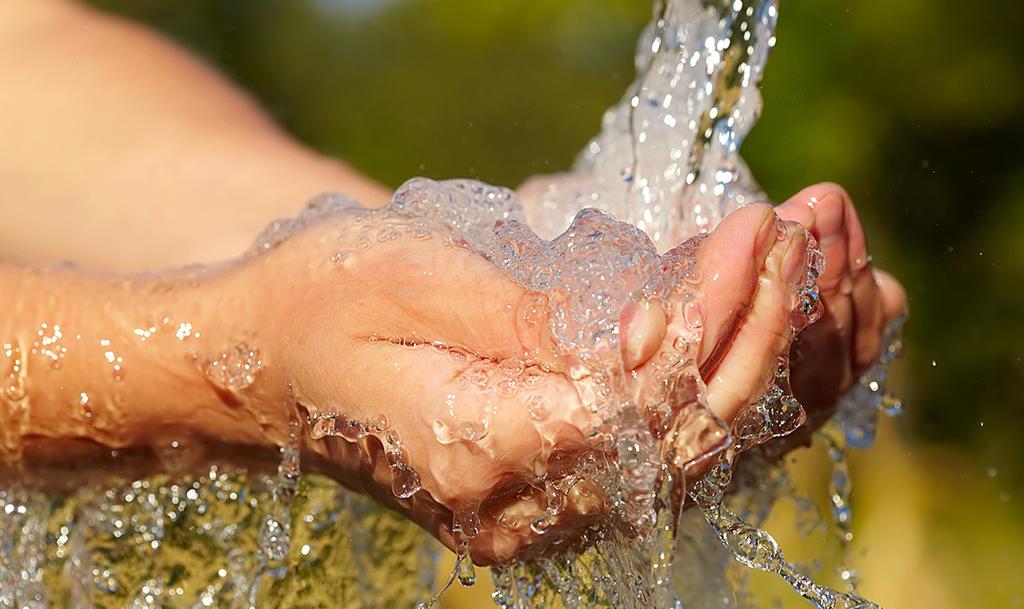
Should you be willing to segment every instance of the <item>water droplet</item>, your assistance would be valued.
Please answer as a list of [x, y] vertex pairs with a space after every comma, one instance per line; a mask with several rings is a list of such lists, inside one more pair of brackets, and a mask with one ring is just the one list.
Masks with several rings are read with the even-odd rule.
[[531, 521], [530, 528], [535, 534], [540, 535], [546, 534], [553, 524], [553, 518], [548, 514], [542, 514]]
[[478, 441], [483, 439], [487, 433], [487, 428], [482, 422], [474, 421], [463, 421], [458, 427], [460, 436], [463, 440], [472, 441]]
[[397, 465], [392, 468], [392, 482], [391, 486], [393, 494], [399, 498], [406, 499], [412, 497], [421, 488], [418, 474], [410, 468], [404, 465]]
[[540, 395], [533, 395], [527, 400], [528, 408], [529, 408], [528, 413], [531, 419], [538, 422], [543, 421], [548, 417], [548, 408], [545, 399]]
[[460, 584], [466, 587], [472, 587], [476, 582], [476, 575], [474, 565], [468, 556], [463, 556], [459, 561], [457, 567], [457, 577]]
[[235, 392], [243, 390], [251, 386], [255, 381], [262, 366], [262, 362], [259, 349], [250, 347], [247, 343], [243, 342], [233, 348], [208, 358], [204, 361], [201, 367], [202, 372], [209, 382], [222, 389]]
[[25, 398], [27, 390], [26, 385], [27, 374], [26, 361], [19, 345], [16, 341], [2, 344], [2, 352], [7, 362], [6, 373], [2, 378], [4, 395], [9, 400], [17, 402]]
[[334, 431], [335, 427], [336, 415], [316, 415], [313, 419], [309, 434], [312, 439], [318, 440], [330, 436], [336, 435]]

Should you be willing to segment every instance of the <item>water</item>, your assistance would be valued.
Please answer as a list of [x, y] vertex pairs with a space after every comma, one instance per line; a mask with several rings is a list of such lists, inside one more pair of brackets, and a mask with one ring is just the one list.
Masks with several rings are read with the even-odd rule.
[[436, 544], [422, 531], [408, 526], [404, 519], [318, 475], [306, 474], [296, 480], [287, 472], [265, 475], [213, 465], [204, 472], [185, 476], [160, 475], [110, 486], [96, 485], [70, 493], [50, 493], [11, 488], [0, 493], [0, 549], [0, 607], [271, 607], [411, 607], [430, 589], [436, 569]]
[[[342, 270], [373, 248], [426, 240], [480, 255], [533, 294], [520, 318], [528, 330], [547, 320], [555, 350], [588, 411], [590, 445], [558, 476], [548, 474], [550, 450], [534, 464], [532, 486], [541, 494], [542, 512], [524, 519], [507, 513], [496, 524], [547, 547], [543, 554], [494, 567], [495, 603], [505, 609], [538, 607], [747, 607], [755, 604], [736, 565], [776, 574], [814, 606], [832, 608], [873, 607], [855, 593], [856, 575], [841, 565], [842, 592], [818, 585], [786, 558], [773, 536], [758, 527], [784, 486], [778, 464], [779, 440], [804, 423], [805, 413], [789, 389], [787, 358], [779, 358], [773, 385], [727, 426], [710, 411], [694, 352], [703, 332], [695, 254], [703, 235], [736, 207], [764, 198], [737, 151], [761, 110], [758, 86], [773, 39], [779, 6], [772, 0], [660, 0], [638, 44], [636, 81], [605, 117], [601, 133], [586, 146], [571, 172], [529, 185], [522, 194], [470, 180], [409, 180], [383, 210], [360, 211], [352, 201], [334, 194], [318, 198], [297, 218], [276, 221], [259, 236], [245, 260], [265, 256], [293, 236], [327, 218], [340, 219], [342, 237], [323, 267]], [[408, 606], [433, 604], [429, 589], [437, 551], [425, 534], [402, 526], [398, 517], [316, 476], [298, 473], [303, 439], [380, 446], [392, 496], [407, 505], [432, 491], [433, 472], [416, 469], [397, 427], [384, 414], [354, 414], [342, 406], [310, 400], [297, 384], [292, 394], [297, 408], [277, 471], [265, 475], [215, 463], [198, 473], [168, 466], [172, 474], [90, 485], [68, 495], [12, 486], [0, 494], [0, 607]], [[554, 406], [541, 393], [551, 354], [539, 350], [498, 361], [418, 336], [373, 336], [403, 349], [430, 349], [461, 366], [458, 385], [476, 397], [471, 402], [452, 400], [429, 426], [439, 446], [466, 443], [486, 452], [510, 397], [527, 396], [529, 420], [543, 436]], [[882, 359], [842, 401], [836, 417], [820, 432], [834, 464], [830, 496], [837, 537], [845, 547], [852, 539], [847, 450], [871, 444], [877, 412], [900, 410], [885, 392], [885, 368], [899, 350], [898, 329], [894, 324]], [[623, 361], [621, 311], [640, 303], [681, 321], [671, 347], [658, 353], [647, 379], [631, 374]], [[244, 341], [226, 351], [194, 356], [197, 371], [220, 391], [243, 397], [265, 367], [259, 346]], [[448, 584], [474, 585], [477, 575], [467, 555], [483, 528], [479, 504], [451, 506], [458, 559]], [[819, 314], [815, 281], [822, 271], [821, 254], [810, 240], [801, 279], [792, 287], [790, 338]], [[24, 348], [4, 343], [4, 398], [18, 421], [26, 381]], [[60, 325], [40, 325], [34, 351], [58, 368], [64, 355]], [[115, 383], [126, 376], [121, 356], [106, 338], [104, 360]], [[572, 535], [560, 534], [563, 522], [600, 513]], [[19, 430], [2, 435], [4, 453], [17, 454]], [[164, 451], [164, 465], [189, 448], [185, 439]], [[199, 333], [183, 321], [174, 333], [179, 342]], [[142, 325], [134, 334], [145, 341], [157, 327]], [[780, 237], [798, 229], [779, 223]], [[92, 408], [83, 391], [80, 406]]]

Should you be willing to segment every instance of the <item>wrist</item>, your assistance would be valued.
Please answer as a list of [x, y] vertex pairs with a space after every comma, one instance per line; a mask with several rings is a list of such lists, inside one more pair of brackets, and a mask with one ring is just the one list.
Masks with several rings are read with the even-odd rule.
[[[199, 280], [180, 272], [152, 278], [113, 280], [66, 270], [40, 271], [7, 268], [2, 271], [20, 296], [11, 314], [0, 321], [0, 343], [5, 389], [0, 398], [0, 422], [4, 428], [2, 452], [8, 461], [72, 459], [62, 447], [70, 443], [123, 452], [129, 449], [158, 455], [168, 447], [193, 446], [203, 449], [213, 444], [272, 448], [287, 441], [288, 419], [284, 380], [273, 372], [278, 369], [269, 337], [262, 336], [261, 305], [243, 264]], [[38, 454], [23, 454], [28, 445]]]
[[168, 350], [169, 356], [184, 364], [178, 372], [169, 367], [167, 377], [174, 380], [179, 374], [197, 397], [194, 405], [185, 408], [176, 415], [185, 425], [187, 433], [224, 445], [243, 445], [266, 449], [275, 449], [286, 444], [289, 438], [289, 421], [295, 416], [289, 393], [288, 373], [285, 364], [287, 356], [283, 348], [282, 301], [274, 291], [277, 287], [266, 260], [259, 258], [233, 266], [195, 284], [176, 305], [194, 311], [178, 322], [176, 335], [192, 334]]

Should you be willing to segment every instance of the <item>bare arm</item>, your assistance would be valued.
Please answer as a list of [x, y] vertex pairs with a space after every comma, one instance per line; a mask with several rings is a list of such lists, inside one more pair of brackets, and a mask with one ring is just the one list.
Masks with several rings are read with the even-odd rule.
[[[522, 289], [480, 258], [443, 245], [442, 239], [375, 244], [367, 253], [355, 239], [361, 229], [335, 218], [258, 259], [199, 279], [183, 273], [134, 279], [37, 266], [63, 258], [110, 272], [140, 270], [236, 257], [274, 217], [295, 215], [302, 202], [322, 190], [340, 190], [370, 204], [385, 200], [386, 192], [342, 165], [309, 152], [273, 126], [251, 101], [209, 70], [151, 33], [60, 0], [9, 0], [0, 3], [0, 190], [0, 260], [0, 291], [14, 295], [0, 323], [0, 462], [15, 463], [0, 475], [51, 462], [63, 470], [98, 452], [154, 452], [180, 437], [240, 456], [239, 445], [270, 455], [287, 440], [289, 412], [300, 403], [321, 421], [349, 421], [401, 439], [401, 449], [385, 456], [379, 437], [305, 439], [306, 462], [405, 511], [451, 546], [451, 508], [506, 498], [507, 482], [566, 448], [577, 450], [584, 407], [572, 385], [553, 367], [538, 390], [550, 406], [540, 435], [522, 393], [508, 398], [505, 419], [480, 450], [473, 440], [439, 443], [433, 427], [454, 395], [472, 408], [479, 398], [456, 381], [475, 361], [497, 362], [540, 347], [523, 341], [516, 302], [526, 302]], [[805, 235], [793, 229], [783, 240], [767, 207], [749, 206], [730, 216], [701, 247], [697, 264], [710, 266], [699, 292], [707, 314], [700, 363], [714, 380], [708, 403], [726, 421], [764, 389], [787, 342], [794, 285], [787, 260], [804, 260]], [[804, 199], [780, 208], [837, 253], [828, 254], [839, 287], [847, 274], [859, 280], [848, 302], [824, 290], [825, 305], [836, 299], [834, 327], [863, 336], [864, 358], [873, 359], [883, 318], [894, 316], [904, 301], [896, 285], [888, 304], [867, 272], [863, 235], [846, 194], [833, 193], [809, 213]], [[664, 317], [645, 332], [623, 331], [639, 371], [657, 349], [676, 349]], [[247, 358], [252, 349], [261, 369], [250, 385], [236, 389], [209, 367], [225, 358]], [[474, 548], [474, 557], [491, 561], [530, 541], [529, 517], [512, 534], [497, 528], [491, 547]], [[425, 342], [458, 346], [458, 358], [434, 349], [407, 348]], [[416, 471], [420, 492], [394, 494], [395, 484], [408, 491], [408, 471]], [[849, 374], [830, 385], [829, 400], [851, 380]], [[286, 390], [292, 380], [305, 397], [299, 401]], [[832, 361], [813, 353], [819, 368], [833, 369]], [[501, 503], [489, 513], [500, 523]], [[840, 364], [852, 350], [837, 349]]]
[[268, 452], [287, 442], [288, 418], [282, 372], [275, 359], [275, 351], [253, 341], [257, 329], [271, 327], [261, 321], [268, 308], [249, 297], [258, 267], [238, 267], [201, 280], [182, 274], [137, 278], [93, 275], [71, 270], [41, 270], [7, 264], [0, 266], [0, 283], [11, 297], [0, 323], [0, 373], [3, 383], [0, 413], [0, 462], [34, 464], [44, 471], [48, 463], [66, 469], [93, 470], [85, 463], [109, 455], [110, 449], [132, 451], [148, 460], [181, 444], [178, 456], [195, 455], [214, 445], [243, 446]]
[[0, 3], [0, 71], [5, 78], [0, 97], [0, 259], [42, 263], [63, 260], [105, 270], [133, 271], [220, 260], [238, 255], [271, 219], [295, 215], [305, 201], [324, 190], [342, 191], [367, 204], [379, 204], [388, 198], [385, 190], [339, 162], [314, 154], [277, 128], [251, 99], [203, 64], [147, 30], [63, 0], [10, 0]]

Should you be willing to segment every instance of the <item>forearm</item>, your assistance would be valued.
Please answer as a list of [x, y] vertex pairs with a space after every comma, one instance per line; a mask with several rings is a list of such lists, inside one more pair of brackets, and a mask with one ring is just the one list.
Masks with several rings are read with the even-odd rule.
[[152, 32], [62, 0], [15, 0], [0, 3], [0, 68], [7, 83], [0, 90], [0, 128], [5, 144], [0, 150], [0, 257], [27, 263], [69, 259], [86, 266], [108, 270], [149, 270], [196, 262], [211, 262], [237, 256], [261, 228], [278, 217], [295, 215], [304, 202], [321, 191], [341, 191], [367, 204], [377, 204], [388, 198], [385, 190], [342, 164], [309, 151], [275, 126], [252, 100], [207, 67]]
[[103, 450], [133, 450], [157, 456], [178, 445], [203, 450], [210, 446], [239, 445], [271, 450], [287, 442], [288, 416], [286, 385], [271, 350], [260, 349], [261, 314], [256, 300], [250, 297], [250, 269], [227, 271], [199, 281], [182, 275], [135, 279], [94, 276], [71, 270], [43, 270], [7, 265], [0, 266], [0, 284], [9, 295], [6, 315], [0, 319], [0, 379], [4, 380], [0, 403], [0, 455], [6, 463], [30, 466], [33, 460], [52, 463], [64, 459], [72, 466], [80, 451], [67, 452], [66, 446], [94, 446]]

